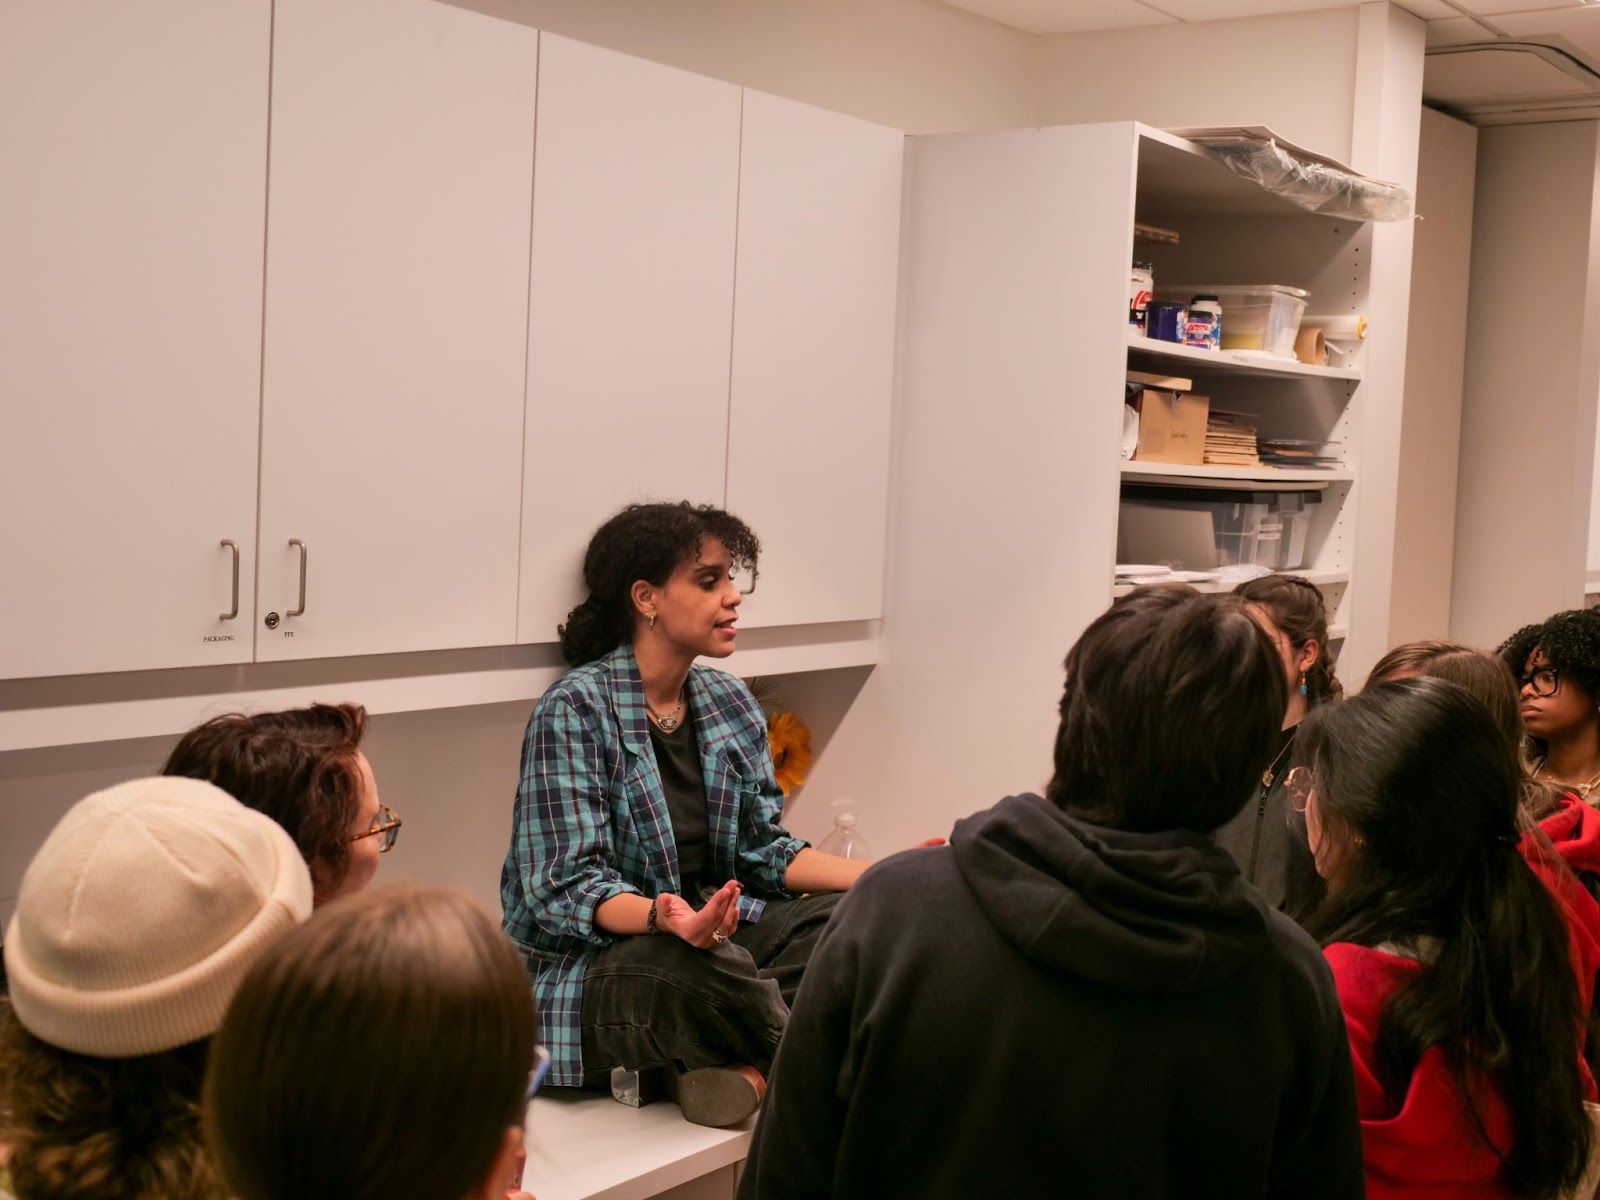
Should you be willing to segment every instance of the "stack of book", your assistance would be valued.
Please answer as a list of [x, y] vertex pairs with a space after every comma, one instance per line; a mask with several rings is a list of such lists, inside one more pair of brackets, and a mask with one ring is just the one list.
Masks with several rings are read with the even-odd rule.
[[1253, 467], [1261, 465], [1256, 427], [1248, 423], [1246, 415], [1213, 409], [1209, 414], [1204, 449], [1204, 463], [1208, 465]]
[[1294, 469], [1333, 469], [1343, 465], [1342, 460], [1332, 452], [1332, 444], [1325, 441], [1310, 439], [1262, 438], [1259, 442], [1259, 455], [1262, 463], [1274, 467]]

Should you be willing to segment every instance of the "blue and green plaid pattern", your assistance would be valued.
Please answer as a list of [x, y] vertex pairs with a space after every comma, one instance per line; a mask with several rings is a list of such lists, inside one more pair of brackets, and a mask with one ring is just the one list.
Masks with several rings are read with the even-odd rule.
[[[532, 976], [544, 1042], [552, 1054], [551, 1084], [574, 1087], [582, 1082], [581, 1039], [582, 984], [589, 961], [615, 939], [594, 925], [595, 908], [618, 893], [681, 893], [677, 850], [648, 727], [642, 683], [631, 647], [625, 645], [606, 657], [568, 672], [541, 697], [525, 731], [511, 842], [500, 880], [505, 929], [522, 950]], [[708, 879], [737, 878], [747, 889], [740, 902], [742, 920], [758, 921], [766, 896], [782, 896], [787, 865], [805, 844], [780, 826], [782, 795], [775, 780], [763, 712], [742, 681], [723, 672], [695, 664], [686, 683], [706, 786], [710, 823]]]

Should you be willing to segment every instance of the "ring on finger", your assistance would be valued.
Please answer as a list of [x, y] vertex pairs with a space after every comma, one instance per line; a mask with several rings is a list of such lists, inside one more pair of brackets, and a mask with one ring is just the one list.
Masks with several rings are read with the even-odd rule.
[[712, 942], [716, 945], [720, 945], [724, 943], [728, 940], [728, 936], [719, 929], [711, 932]]

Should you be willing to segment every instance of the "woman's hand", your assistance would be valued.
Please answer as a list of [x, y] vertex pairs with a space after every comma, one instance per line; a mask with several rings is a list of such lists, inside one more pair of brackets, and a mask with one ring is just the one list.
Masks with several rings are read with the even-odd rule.
[[657, 911], [656, 924], [659, 930], [675, 935], [696, 948], [708, 949], [726, 940], [738, 926], [738, 900], [743, 887], [736, 881], [729, 881], [712, 896], [700, 910], [696, 911], [688, 901], [678, 895], [662, 894], [656, 898]]

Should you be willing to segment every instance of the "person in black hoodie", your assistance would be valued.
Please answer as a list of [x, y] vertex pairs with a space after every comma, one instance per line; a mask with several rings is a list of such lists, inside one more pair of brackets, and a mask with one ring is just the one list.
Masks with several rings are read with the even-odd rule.
[[1070, 652], [1048, 795], [1015, 795], [957, 825], [949, 848], [912, 850], [878, 863], [849, 892], [822, 935], [793, 1008], [739, 1191], [740, 1200], [874, 1197], [1206, 1197], [1362, 1198], [1362, 1153], [1348, 1042], [1330, 971], [1316, 943], [1242, 881], [1234, 861], [1209, 836], [1247, 801], [1278, 740], [1286, 691], [1278, 655], [1239, 599], [1162, 586], [1132, 593], [1093, 623]]

